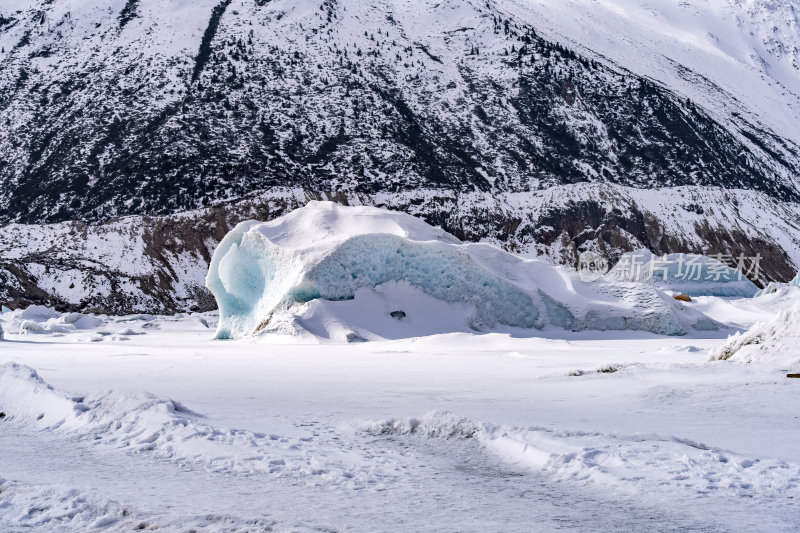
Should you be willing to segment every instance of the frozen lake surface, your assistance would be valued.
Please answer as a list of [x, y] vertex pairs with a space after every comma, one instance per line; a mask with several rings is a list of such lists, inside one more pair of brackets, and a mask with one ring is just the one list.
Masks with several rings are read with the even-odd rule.
[[52, 335], [7, 335], [0, 347], [0, 405], [6, 415], [0, 422], [0, 530], [91, 530], [244, 531], [441, 530], [796, 531], [800, 525], [800, 425], [797, 380], [786, 379], [786, 368], [729, 361], [708, 362], [708, 353], [725, 340], [658, 336], [644, 333], [566, 334], [556, 339], [514, 338], [504, 334], [456, 334], [361, 344], [299, 343], [282, 338], [241, 341], [212, 341], [214, 315], [204, 315], [210, 329], [197, 316], [108, 319], [94, 330]]

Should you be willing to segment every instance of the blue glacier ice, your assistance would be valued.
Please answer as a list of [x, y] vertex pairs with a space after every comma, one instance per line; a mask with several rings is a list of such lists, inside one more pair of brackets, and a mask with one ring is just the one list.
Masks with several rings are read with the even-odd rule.
[[696, 254], [678, 254], [656, 255], [646, 250], [625, 253], [607, 275], [607, 280], [618, 281], [643, 282], [652, 284], [660, 289], [686, 294], [692, 297], [707, 296], [749, 298], [755, 296], [759, 288], [741, 272], [728, 266], [715, 258]]
[[692, 329], [715, 329], [718, 325], [703, 314], [686, 307], [660, 291], [641, 284], [583, 283], [573, 270], [536, 259], [524, 259], [487, 244], [467, 244], [413, 216], [369, 207], [347, 207], [329, 202], [310, 202], [307, 206], [267, 223], [251, 221], [237, 225], [220, 243], [210, 265], [207, 284], [218, 302], [220, 313], [217, 338], [241, 338], [261, 331], [282, 332], [313, 331], [316, 336], [352, 340], [400, 337], [451, 331], [536, 331], [546, 328], [614, 330], [635, 329], [673, 335], [683, 334]]
[[218, 301], [221, 318], [219, 338], [239, 337], [256, 331], [275, 308], [284, 308], [318, 299], [336, 301], [353, 299], [358, 289], [377, 286], [393, 281], [403, 281], [444, 302], [472, 302], [475, 307], [474, 326], [490, 328], [499, 324], [523, 328], [535, 328], [539, 317], [539, 308], [531, 295], [486, 269], [453, 244], [434, 240], [421, 242], [389, 233], [349, 234], [332, 246], [327, 242], [321, 242], [322, 252], [316, 248], [301, 252], [276, 245], [258, 231], [251, 231], [259, 225], [248, 222], [239, 225], [223, 240], [215, 254], [207, 284]]
[[449, 302], [472, 301], [476, 307], [476, 319], [489, 327], [499, 324], [524, 328], [536, 327], [539, 314], [538, 308], [529, 294], [475, 262], [470, 255], [463, 253], [454, 245], [438, 242], [415, 242], [396, 235], [384, 234], [352, 236], [307, 272], [300, 283], [290, 289], [289, 296], [291, 302], [304, 302], [319, 298], [327, 300], [351, 300], [359, 288], [378, 286], [391, 281], [404, 281], [434, 297]]
[[755, 297], [759, 297], [769, 295], [778, 292], [782, 291], [784, 287], [796, 287], [800, 288], [800, 272], [787, 284], [775, 282], [770, 282], [765, 288], [761, 290], [756, 293]]

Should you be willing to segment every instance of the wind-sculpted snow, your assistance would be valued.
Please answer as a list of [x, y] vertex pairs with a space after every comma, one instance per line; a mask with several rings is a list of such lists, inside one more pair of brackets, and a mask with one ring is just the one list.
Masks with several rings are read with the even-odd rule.
[[652, 434], [623, 434], [556, 430], [540, 427], [519, 427], [497, 426], [474, 421], [446, 412], [431, 412], [420, 418], [391, 419], [366, 423], [362, 428], [363, 433], [380, 437], [407, 436], [430, 439], [469, 439], [477, 441], [485, 450], [522, 469], [538, 471], [557, 480], [597, 484], [624, 491], [650, 490], [686, 492], [694, 496], [708, 496], [721, 493], [747, 499], [755, 497], [773, 498], [800, 494], [800, 465], [785, 461], [755, 457], [720, 449], [676, 436]]
[[[671, 335], [682, 334], [691, 328], [714, 329], [717, 323], [681, 305], [656, 289], [635, 283], [582, 283], [575, 273], [539, 260], [525, 260], [486, 244], [464, 244], [448, 234], [408, 215], [367, 207], [344, 207], [328, 202], [312, 202], [304, 208], [267, 223], [248, 222], [238, 225], [221, 243], [212, 259], [207, 282], [220, 307], [218, 338], [239, 338], [263, 330], [289, 332], [296, 326], [309, 330], [304, 324], [323, 314], [316, 336], [332, 337], [332, 323], [338, 323], [346, 340], [367, 340], [371, 337], [401, 337], [421, 334], [412, 324], [417, 318], [402, 308], [410, 303], [404, 295], [418, 290], [424, 298], [453, 305], [442, 314], [455, 315], [469, 309], [459, 330], [484, 331], [510, 327], [528, 331], [548, 327], [607, 330], [633, 329]], [[380, 334], [366, 324], [377, 314], [396, 326], [395, 332]], [[428, 321], [443, 323], [441, 331], [426, 329], [427, 333], [454, 331], [445, 316], [430, 316]], [[378, 296], [383, 307], [373, 305]], [[362, 309], [351, 309], [353, 300]]]
[[730, 360], [748, 363], [763, 363], [771, 365], [776, 365], [782, 369], [793, 368], [800, 364], [800, 307], [800, 303], [780, 312], [770, 321], [755, 324], [748, 331], [731, 336], [723, 346], [710, 352], [710, 360]]
[[233, 474], [256, 473], [301, 480], [310, 485], [342, 485], [360, 487], [378, 482], [394, 467], [388, 460], [373, 456], [371, 461], [354, 459], [352, 450], [345, 449], [339, 444], [232, 429], [217, 428], [205, 421], [204, 416], [194, 412], [174, 401], [143, 393], [126, 394], [110, 391], [83, 396], [75, 396], [48, 385], [33, 368], [13, 363], [0, 365], [0, 412], [4, 413], [4, 423], [18, 424], [71, 437], [97, 445], [121, 449], [133, 454], [146, 454], [183, 465], [201, 466], [209, 471]]

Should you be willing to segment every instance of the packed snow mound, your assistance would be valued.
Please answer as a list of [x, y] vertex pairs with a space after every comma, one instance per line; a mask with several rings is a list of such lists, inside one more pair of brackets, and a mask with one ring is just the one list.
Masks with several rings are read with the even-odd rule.
[[[709, 296], [749, 298], [755, 296], [759, 289], [742, 271], [732, 268], [715, 258], [696, 254], [668, 254], [661, 256], [653, 254], [645, 249], [623, 255], [618, 263], [605, 275], [609, 280], [651, 283], [661, 289], [686, 294], [692, 297]], [[747, 268], [752, 265], [746, 264], [742, 267]]]
[[37, 322], [45, 322], [51, 319], [59, 319], [60, 313], [51, 308], [39, 305], [32, 305], [23, 310], [13, 311], [12, 310], [11, 315], [16, 317], [20, 320], [29, 320]]
[[25, 309], [7, 310], [0, 315], [0, 330], [5, 330], [7, 338], [13, 339], [18, 336], [47, 337], [65, 337], [78, 342], [129, 341], [133, 337], [141, 336], [155, 330], [183, 331], [192, 330], [203, 331], [216, 326], [216, 312], [202, 313], [180, 313], [168, 316], [142, 314], [118, 316], [98, 315], [71, 312], [63, 313], [47, 307], [34, 305]]
[[709, 357], [713, 360], [731, 360], [748, 363], [759, 363], [776, 364], [784, 368], [795, 368], [800, 371], [800, 304], [796, 304], [790, 308], [779, 313], [772, 321], [755, 324], [752, 328], [744, 333], [737, 333], [729, 338], [724, 346], [712, 351]]
[[[641, 330], [670, 335], [684, 334], [691, 329], [716, 329], [718, 324], [701, 313], [681, 304], [659, 290], [632, 283], [582, 282], [574, 271], [533, 259], [523, 259], [486, 244], [468, 244], [409, 215], [370, 207], [348, 207], [329, 202], [315, 202], [267, 223], [250, 221], [239, 224], [222, 240], [213, 257], [206, 283], [218, 302], [220, 314], [217, 338], [239, 338], [262, 331], [295, 335], [310, 331], [314, 336], [351, 341], [407, 337], [455, 331], [532, 330], [553, 327], [575, 330]], [[410, 312], [415, 302], [426, 302], [436, 315], [421, 309]]]

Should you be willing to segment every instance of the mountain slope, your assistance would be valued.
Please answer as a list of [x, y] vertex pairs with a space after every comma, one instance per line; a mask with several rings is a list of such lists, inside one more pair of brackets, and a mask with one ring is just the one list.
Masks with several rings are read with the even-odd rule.
[[266, 220], [318, 198], [397, 209], [413, 214], [466, 240], [488, 240], [513, 251], [550, 256], [554, 262], [574, 265], [581, 250], [594, 249], [613, 261], [622, 253], [643, 247], [657, 253], [684, 252], [762, 256], [762, 282], [791, 279], [800, 263], [800, 58], [797, 10], [789, 0], [619, 0], [378, 1], [336, 0], [111, 0], [25, 0], [0, 7], [0, 225], [0, 260], [1, 300], [18, 305], [33, 301], [80, 309], [171, 311], [213, 305], [201, 279], [214, 246], [233, 224], [250, 217]]
[[797, 125], [800, 118], [800, 10], [792, 0], [595, 0], [518, 0], [509, 4], [509, 11], [521, 16], [534, 17], [551, 38], [609, 59], [640, 75], [652, 77], [679, 93], [689, 96], [722, 121], [734, 127], [743, 120], [751, 121], [755, 117], [783, 136], [797, 142], [800, 135]]
[[97, 221], [124, 214], [163, 214], [239, 197], [275, 186], [300, 186], [309, 190], [369, 193], [436, 188], [464, 191], [516, 192], [587, 181], [613, 183], [640, 187], [702, 185], [761, 190], [781, 200], [797, 200], [800, 151], [791, 137], [779, 135], [754, 120], [724, 121], [685, 96], [595, 54], [574, 50], [538, 33], [536, 12], [525, 3], [388, 1], [368, 5], [352, 0], [302, 2], [236, 0], [166, 4], [152, 0], [116, 2], [108, 9], [99, 3], [52, 0], [4, 15], [0, 119], [7, 124], [1, 137], [0, 219], [31, 222], [77, 219]]

